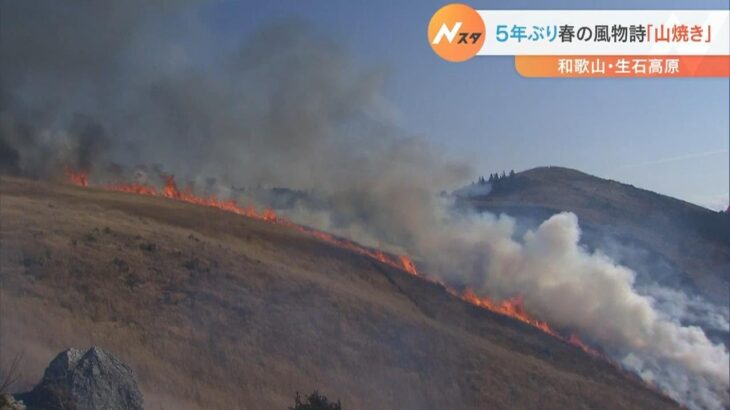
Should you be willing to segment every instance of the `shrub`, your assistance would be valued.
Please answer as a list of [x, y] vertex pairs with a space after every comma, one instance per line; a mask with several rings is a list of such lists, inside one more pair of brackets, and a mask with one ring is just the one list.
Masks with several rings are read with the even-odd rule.
[[306, 397], [303, 402], [299, 392], [296, 392], [294, 407], [289, 407], [289, 410], [341, 410], [342, 408], [339, 400], [335, 403], [330, 403], [326, 396], [320, 395], [318, 391], [316, 390]]

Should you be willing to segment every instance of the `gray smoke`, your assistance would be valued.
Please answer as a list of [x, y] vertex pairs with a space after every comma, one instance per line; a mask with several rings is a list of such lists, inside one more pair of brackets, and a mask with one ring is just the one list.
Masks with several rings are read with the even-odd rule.
[[470, 283], [482, 292], [499, 298], [515, 294], [523, 294], [528, 311], [537, 312], [552, 324], [576, 330], [604, 348], [612, 356], [648, 380], [653, 382], [679, 400], [693, 407], [719, 408], [727, 405], [728, 368], [730, 364], [725, 345], [712, 343], [698, 326], [682, 326], [679, 318], [666, 316], [656, 308], [654, 300], [638, 293], [634, 287], [635, 272], [617, 264], [599, 251], [591, 253], [579, 245], [580, 233], [577, 218], [572, 213], [563, 213], [552, 217], [518, 241], [513, 239], [514, 223], [509, 218], [473, 220], [457, 223], [465, 230], [476, 225], [474, 237], [455, 235], [450, 241], [454, 247], [472, 249], [460, 257], [467, 258], [481, 248], [487, 250], [488, 259], [479, 265], [478, 275], [471, 278]]
[[[440, 190], [456, 188], [474, 174], [469, 164], [447, 158], [418, 137], [404, 134], [388, 101], [381, 95], [386, 79], [383, 69], [356, 66], [340, 46], [299, 22], [286, 22], [257, 33], [239, 47], [210, 47], [211, 35], [195, 16], [201, 2], [135, 0], [122, 2], [0, 0], [0, 83], [0, 157], [3, 172], [51, 178], [65, 165], [94, 171], [91, 178], [112, 178], [119, 168], [145, 179], [152, 173], [169, 172], [202, 188], [212, 186], [229, 196], [237, 193], [229, 187], [248, 187], [263, 184], [310, 190], [322, 199], [316, 207], [303, 203], [289, 213], [293, 220], [416, 257], [423, 270], [457, 286], [469, 286], [482, 295], [500, 298], [522, 295], [528, 311], [560, 327], [574, 331], [605, 349], [609, 354], [690, 407], [716, 408], [728, 405], [728, 353], [724, 346], [710, 342], [699, 327], [681, 325], [681, 317], [663, 313], [656, 301], [634, 290], [634, 273], [599, 252], [589, 252], [579, 245], [580, 230], [574, 214], [557, 214], [526, 235], [517, 235], [512, 218], [455, 214]], [[680, 298], [665, 291], [665, 299]]]

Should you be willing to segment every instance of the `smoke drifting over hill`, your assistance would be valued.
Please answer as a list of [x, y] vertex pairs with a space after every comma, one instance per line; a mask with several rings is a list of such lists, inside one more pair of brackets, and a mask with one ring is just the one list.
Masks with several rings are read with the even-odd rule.
[[571, 213], [557, 214], [520, 239], [515, 237], [513, 220], [507, 217], [456, 215], [437, 191], [456, 187], [473, 175], [470, 164], [447, 159], [421, 139], [401, 133], [382, 91], [385, 77], [380, 70], [355, 67], [343, 49], [299, 23], [282, 24], [254, 34], [239, 47], [210, 51], [211, 35], [195, 14], [204, 4], [198, 2], [130, 1], [110, 5], [80, 0], [62, 3], [54, 1], [1, 1], [0, 27], [1, 55], [0, 158], [3, 172], [46, 178], [59, 176], [63, 165], [88, 170], [97, 177], [110, 180], [138, 169], [163, 170], [200, 187], [214, 187], [220, 195], [238, 195], [229, 188], [265, 184], [317, 190], [326, 206], [296, 208], [290, 218], [374, 245], [409, 252], [425, 271], [455, 285], [464, 285], [497, 299], [521, 295], [529, 312], [601, 346], [609, 355], [691, 407], [719, 408], [728, 405], [729, 363], [727, 348], [710, 342], [700, 328], [680, 325], [678, 318], [659, 313], [652, 300], [633, 289], [634, 273], [598, 252], [590, 254], [578, 244], [580, 233], [577, 219]]

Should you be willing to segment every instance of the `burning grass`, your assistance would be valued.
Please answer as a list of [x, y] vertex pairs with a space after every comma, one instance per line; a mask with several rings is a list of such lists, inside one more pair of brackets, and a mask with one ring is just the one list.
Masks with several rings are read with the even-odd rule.
[[2, 184], [3, 297], [3, 347], [9, 356], [24, 351], [27, 365], [21, 387], [34, 385], [54, 353], [67, 346], [101, 345], [119, 354], [137, 373], [149, 408], [239, 408], [243, 403], [254, 408], [287, 408], [293, 391], [321, 389], [341, 399], [350, 408], [454, 408], [529, 408], [562, 409], [567, 407], [661, 409], [677, 407], [668, 399], [646, 388], [637, 378], [527, 324], [462, 301], [432, 282], [288, 227], [158, 196], [134, 195], [4, 177]]
[[[498, 302], [487, 297], [479, 296], [470, 288], [459, 291], [437, 279], [420, 273], [412, 259], [407, 255], [392, 255], [377, 249], [368, 248], [347, 239], [295, 223], [277, 215], [273, 209], [268, 208], [261, 211], [250, 205], [244, 208], [232, 200], [223, 200], [214, 195], [201, 196], [194, 194], [192, 188], [179, 189], [173, 175], [163, 175], [165, 185], [159, 190], [154, 186], [137, 182], [125, 183], [105, 184], [94, 186], [100, 189], [134, 194], [156, 196], [219, 209], [246, 217], [289, 227], [334, 245], [374, 259], [385, 264], [405, 271], [412, 275], [440, 285], [449, 293], [473, 305], [514, 319], [538, 329], [569, 344], [579, 348], [588, 354], [608, 360], [605, 356], [585, 343], [575, 333], [565, 337], [546, 322], [533, 317], [525, 310], [523, 299], [520, 294]], [[67, 166], [65, 170], [68, 183], [82, 187], [91, 187], [88, 171], [73, 170]]]

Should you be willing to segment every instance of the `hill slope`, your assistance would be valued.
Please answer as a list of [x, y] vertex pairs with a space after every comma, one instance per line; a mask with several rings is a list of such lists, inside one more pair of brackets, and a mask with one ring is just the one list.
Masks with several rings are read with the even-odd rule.
[[688, 286], [716, 303], [727, 305], [730, 298], [727, 273], [730, 269], [730, 218], [726, 215], [679, 200], [629, 185], [589, 175], [576, 170], [558, 167], [541, 167], [518, 173], [513, 177], [499, 180], [488, 195], [469, 198], [468, 204], [480, 210], [502, 212], [536, 222], [560, 211], [572, 211], [579, 217], [587, 244], [610, 252], [611, 248], [623, 248], [611, 256], [642, 274], [649, 271], [660, 282], [677, 286]]
[[332, 397], [340, 398], [347, 409], [508, 408], [670, 408], [675, 404], [603, 361], [521, 323], [474, 307], [446, 293], [441, 287], [375, 261], [286, 228], [216, 210], [169, 200], [5, 178], [0, 181], [1, 250], [0, 351], [3, 357], [25, 350], [26, 363], [22, 388], [36, 383], [52, 354], [69, 346], [100, 345], [118, 355], [137, 372], [148, 408], [287, 408], [295, 391], [319, 390]]

